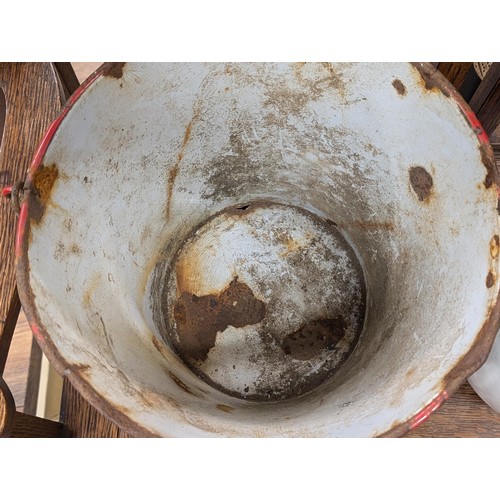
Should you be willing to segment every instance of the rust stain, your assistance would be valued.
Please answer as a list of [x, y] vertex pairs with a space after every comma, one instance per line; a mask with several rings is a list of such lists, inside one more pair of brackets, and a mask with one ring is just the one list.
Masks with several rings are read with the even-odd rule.
[[[166, 217], [168, 219], [170, 218], [171, 204], [172, 197], [173, 193], [173, 190], [176, 178], [179, 172], [179, 164], [177, 163], [172, 169], [169, 174], [167, 186], [168, 188], [167, 198]], [[180, 162], [181, 158], [178, 161]]]
[[91, 304], [92, 298], [92, 296], [94, 293], [99, 284], [99, 279], [100, 279], [98, 274], [94, 274], [91, 279], [89, 285], [85, 291], [83, 295], [83, 301], [84, 307], [89, 308]]
[[430, 65], [423, 65], [420, 63], [411, 63], [414, 69], [416, 69], [420, 75], [419, 83], [424, 90], [430, 92], [441, 93], [445, 96], [449, 98], [451, 93], [446, 89], [442, 83], [439, 78], [440, 74], [438, 70], [429, 64]]
[[495, 283], [496, 279], [495, 274], [491, 271], [487, 274], [486, 283], [487, 288], [491, 288]]
[[49, 201], [51, 192], [55, 182], [59, 175], [57, 165], [53, 164], [49, 166], [41, 166], [36, 172], [33, 180], [33, 184], [39, 197], [41, 202], [45, 204]]
[[304, 244], [301, 244], [300, 242], [293, 238], [287, 233], [282, 239], [278, 238], [279, 241], [286, 247], [284, 251], [280, 252], [281, 257], [286, 257], [291, 253], [299, 251], [304, 248]]
[[159, 341], [154, 335], [152, 338], [152, 342], [154, 346], [158, 352], [163, 353], [163, 350]]
[[34, 222], [39, 223], [42, 219], [45, 212], [46, 205], [50, 202], [51, 193], [55, 183], [59, 176], [57, 165], [53, 164], [48, 166], [41, 166], [36, 172], [33, 179], [34, 195], [31, 199], [32, 203], [30, 205], [30, 216]]
[[395, 79], [392, 83], [393, 86], [396, 90], [399, 95], [404, 96], [408, 93], [407, 92], [405, 85], [399, 79]]
[[479, 147], [481, 160], [487, 171], [487, 174], [484, 181], [484, 186], [488, 189], [494, 185], [495, 187], [499, 185], [499, 174], [497, 166], [492, 153], [491, 147], [484, 144]]
[[192, 390], [184, 383], [177, 377], [171, 372], [169, 370], [168, 374], [177, 386], [187, 393], [191, 395], [196, 396], [196, 394], [192, 392]]
[[232, 413], [234, 410], [234, 408], [230, 406], [222, 404], [218, 404], [217, 403], [216, 408], [224, 412], [228, 413]]
[[495, 259], [499, 256], [500, 239], [498, 235], [494, 235], [494, 236], [490, 242], [490, 254], [493, 259]]
[[113, 78], [118, 79], [122, 78], [124, 70], [124, 68], [126, 64], [125, 62], [114, 62], [116, 63], [111, 63], [104, 72], [103, 75], [109, 77]]
[[81, 255], [82, 251], [79, 245], [75, 243], [74, 243], [70, 246], [69, 251], [69, 253], [75, 255]]
[[409, 173], [411, 185], [414, 191], [417, 195], [420, 201], [427, 202], [432, 192], [433, 184], [433, 179], [431, 175], [422, 167], [420, 166], [410, 167], [410, 173]]
[[182, 292], [174, 307], [174, 317], [176, 322], [179, 339], [177, 347], [182, 357], [197, 360], [205, 360], [210, 350], [215, 344], [217, 333], [223, 331], [229, 326], [239, 328], [258, 323], [263, 320], [266, 310], [265, 303], [256, 298], [250, 288], [244, 283], [239, 282], [236, 276], [228, 287], [218, 295], [212, 294], [203, 296]]
[[183, 140], [177, 159], [176, 164], [172, 168], [170, 172], [168, 177], [167, 188], [167, 203], [166, 210], [165, 214], [167, 219], [169, 219], [171, 210], [171, 203], [175, 181], [179, 172], [180, 164], [183, 158], [185, 150], [191, 136], [191, 132], [193, 123], [198, 116], [196, 111], [187, 126], [184, 135]]
[[344, 338], [347, 325], [342, 316], [330, 319], [322, 319], [311, 321], [296, 331], [286, 336], [282, 344], [282, 348], [284, 353], [298, 360], [307, 360], [316, 357], [325, 351], [333, 351], [338, 343]]

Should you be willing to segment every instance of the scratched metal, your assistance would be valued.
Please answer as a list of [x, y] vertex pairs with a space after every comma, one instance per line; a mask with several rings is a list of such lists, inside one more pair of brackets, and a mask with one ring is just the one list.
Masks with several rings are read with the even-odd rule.
[[110, 418], [136, 435], [196, 436], [375, 436], [413, 425], [440, 404], [449, 390], [470, 374], [470, 361], [448, 387], [446, 380], [478, 345], [487, 353], [492, 340], [481, 340], [498, 295], [498, 252], [491, 248], [499, 236], [496, 183], [488, 162], [491, 153], [461, 102], [425, 74], [429, 68], [402, 64], [131, 64], [102, 71], [75, 102], [58, 128], [32, 181], [41, 191], [29, 191], [29, 228], [20, 237], [25, 247], [21, 260], [20, 294], [50, 361]]

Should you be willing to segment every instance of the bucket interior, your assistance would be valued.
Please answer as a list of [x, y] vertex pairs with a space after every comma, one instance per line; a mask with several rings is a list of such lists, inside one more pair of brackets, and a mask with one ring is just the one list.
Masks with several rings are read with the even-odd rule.
[[164, 436], [371, 436], [380, 434], [409, 419], [441, 392], [443, 379], [472, 346], [498, 294], [498, 222], [496, 189], [485, 182], [487, 173], [477, 138], [456, 104], [436, 88], [429, 89], [416, 67], [402, 64], [131, 64], [98, 78], [77, 100], [54, 136], [32, 181], [43, 203], [30, 205], [29, 282], [38, 319], [52, 345], [49, 357], [81, 389], [90, 391], [117, 422], [124, 415], [140, 429]]

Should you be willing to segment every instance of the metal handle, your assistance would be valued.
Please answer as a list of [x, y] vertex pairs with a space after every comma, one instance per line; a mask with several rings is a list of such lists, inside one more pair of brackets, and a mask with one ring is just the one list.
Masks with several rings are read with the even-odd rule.
[[1, 192], [2, 197], [10, 198], [15, 213], [19, 217], [20, 209], [20, 203], [23, 201], [19, 198], [24, 195], [24, 181], [18, 181], [12, 186], [8, 186], [3, 188]]

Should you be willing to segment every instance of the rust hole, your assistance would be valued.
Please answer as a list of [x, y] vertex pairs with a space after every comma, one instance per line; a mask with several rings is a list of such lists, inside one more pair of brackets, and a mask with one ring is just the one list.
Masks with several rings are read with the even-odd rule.
[[342, 317], [338, 317], [331, 319], [322, 319], [311, 321], [299, 329], [285, 337], [282, 346], [283, 351], [287, 354], [298, 360], [308, 360], [319, 355], [324, 351], [333, 351], [338, 343], [343, 339], [346, 329], [346, 323]]
[[412, 187], [414, 191], [417, 195], [420, 201], [427, 201], [431, 193], [433, 186], [433, 181], [432, 176], [422, 167], [420, 166], [410, 167], [410, 182]]
[[392, 83], [393, 86], [396, 90], [399, 95], [404, 96], [405, 96], [407, 92], [406, 89], [405, 85], [399, 79], [395, 79]]
[[494, 274], [490, 271], [487, 276], [486, 280], [486, 284], [487, 288], [491, 288], [495, 283], [495, 278]]
[[212, 294], [199, 296], [184, 291], [175, 303], [174, 314], [180, 341], [179, 349], [182, 355], [195, 360], [205, 360], [210, 350], [215, 344], [217, 333], [224, 331], [229, 325], [238, 328], [258, 323], [263, 320], [266, 310], [264, 302], [256, 298], [250, 288], [245, 284], [237, 281], [239, 277], [235, 277], [228, 287], [218, 295]]
[[6, 100], [5, 95], [2, 89], [0, 87], [0, 152], [2, 147], [2, 142], [4, 129], [6, 117]]
[[242, 205], [244, 206], [237, 207], [237, 210], [243, 211], [247, 210], [250, 206], [251, 205]]

